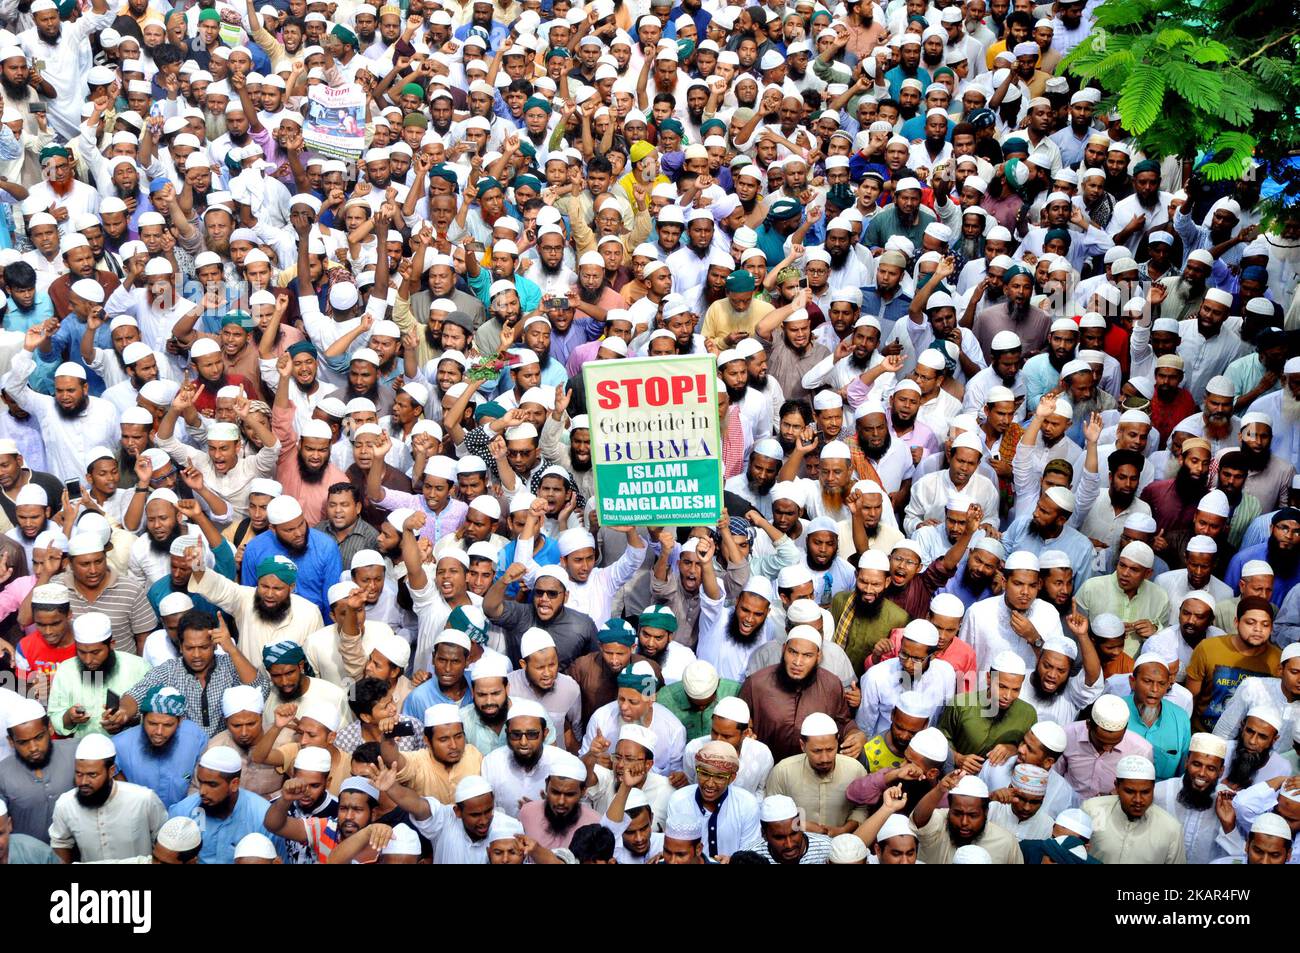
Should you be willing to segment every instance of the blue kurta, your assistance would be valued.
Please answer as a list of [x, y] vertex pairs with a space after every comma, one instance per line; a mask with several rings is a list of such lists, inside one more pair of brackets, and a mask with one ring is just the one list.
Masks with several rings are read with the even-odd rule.
[[296, 594], [314, 603], [320, 608], [325, 625], [332, 622], [327, 595], [328, 588], [338, 582], [343, 569], [339, 546], [330, 536], [316, 529], [308, 529], [307, 552], [299, 556], [289, 552], [272, 530], [261, 534], [248, 543], [242, 564], [240, 584], [254, 587], [257, 583], [256, 568], [263, 559], [278, 555], [291, 559], [297, 568]]
[[1044, 539], [1033, 535], [1028, 531], [1033, 514], [1015, 519], [1003, 534], [1002, 542], [1007, 554], [1023, 549], [1039, 557], [1046, 550], [1060, 550], [1068, 555], [1072, 565], [1075, 591], [1093, 575], [1094, 549], [1090, 540], [1076, 529], [1067, 525], [1055, 539]]
[[1189, 751], [1191, 734], [1190, 717], [1186, 711], [1166, 698], [1161, 701], [1161, 714], [1151, 726], [1147, 726], [1142, 720], [1133, 696], [1129, 695], [1125, 699], [1130, 711], [1128, 729], [1146, 739], [1153, 748], [1152, 758], [1158, 780], [1165, 780], [1181, 774], [1184, 762]]
[[190, 719], [182, 718], [176, 732], [164, 752], [154, 752], [141, 724], [120, 733], [115, 740], [117, 751], [117, 766], [127, 781], [150, 788], [155, 792], [164, 805], [171, 805], [187, 796], [197, 760], [208, 745], [208, 734]]
[[[209, 815], [201, 807], [198, 793], [172, 805], [168, 812], [170, 817], [190, 817], [198, 823], [203, 833], [199, 862], [203, 864], [233, 864], [234, 852], [240, 840], [249, 833], [256, 833], [271, 836], [262, 823], [271, 804], [264, 798], [247, 790], [239, 790], [235, 806], [226, 818], [216, 818]], [[280, 839], [272, 836], [273, 842], [279, 845]]]

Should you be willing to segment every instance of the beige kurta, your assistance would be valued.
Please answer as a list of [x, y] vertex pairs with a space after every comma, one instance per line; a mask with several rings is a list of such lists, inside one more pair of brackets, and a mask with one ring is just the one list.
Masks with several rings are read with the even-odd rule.
[[860, 823], [866, 819], [868, 812], [865, 807], [856, 807], [846, 799], [845, 791], [851, 782], [866, 774], [866, 770], [857, 760], [838, 754], [834, 767], [825, 777], [812, 770], [805, 755], [800, 754], [786, 758], [776, 765], [769, 775], [765, 789], [766, 796], [781, 794], [789, 796], [794, 800], [808, 821], [829, 827], [841, 827], [850, 819]]
[[[274, 767], [250, 761], [250, 750], [242, 748], [233, 740], [228, 730], [224, 730], [212, 737], [204, 751], [218, 747], [227, 747], [236, 751], [240, 756], [242, 767], [240, 788], [268, 798], [279, 793], [283, 779]], [[190, 794], [198, 793], [197, 778], [191, 781]]]
[[[944, 808], [934, 810], [928, 823], [919, 830], [919, 861], [928, 864], [951, 864], [957, 848], [953, 845], [947, 830], [948, 809]], [[987, 823], [983, 832], [972, 843], [985, 849], [989, 854], [994, 864], [1023, 864], [1023, 857], [1015, 835], [994, 823]]]
[[311, 677], [306, 690], [297, 699], [284, 699], [273, 686], [267, 697], [263, 714], [264, 729], [272, 729], [275, 721], [275, 709], [283, 704], [295, 704], [300, 712], [308, 707], [319, 704], [333, 708], [339, 712], [340, 717], [339, 724], [340, 729], [355, 718], [348, 703], [347, 693], [340, 687], [319, 677]]
[[480, 774], [482, 755], [472, 744], [467, 744], [460, 761], [450, 768], [434, 760], [432, 753], [427, 747], [418, 752], [403, 754], [404, 764], [397, 777], [398, 781], [410, 788], [423, 797], [431, 797], [443, 804], [454, 804], [454, 790], [461, 779]]
[[1117, 795], [1105, 795], [1085, 800], [1081, 806], [1092, 820], [1093, 834], [1089, 846], [1089, 854], [1107, 864], [1186, 864], [1184, 837], [1181, 824], [1169, 813], [1153, 804], [1138, 821], [1131, 820], [1124, 814]]
[[263, 621], [254, 610], [255, 587], [242, 586], [212, 571], [206, 571], [200, 577], [192, 576], [188, 585], [189, 591], [201, 595], [233, 617], [239, 630], [238, 649], [258, 671], [264, 671], [262, 655], [264, 649], [275, 643], [288, 640], [300, 644], [312, 633], [324, 627], [319, 607], [294, 593], [290, 595], [291, 609], [284, 619], [274, 624]]
[[76, 800], [76, 789], [63, 792], [56, 803], [50, 828], [50, 844], [52, 848], [76, 848], [81, 861], [111, 861], [135, 856], [152, 854], [154, 841], [160, 828], [167, 818], [167, 810], [155, 792], [146, 787], [122, 781], [113, 781], [113, 790], [104, 804], [94, 809], [84, 807]]

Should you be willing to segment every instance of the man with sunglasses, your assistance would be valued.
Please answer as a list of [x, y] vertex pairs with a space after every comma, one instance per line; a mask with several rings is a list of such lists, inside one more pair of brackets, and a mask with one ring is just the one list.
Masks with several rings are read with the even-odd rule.
[[536, 571], [531, 592], [532, 603], [507, 601], [505, 597], [508, 587], [524, 579], [528, 569], [521, 563], [515, 562], [494, 582], [485, 595], [482, 607], [489, 620], [500, 626], [505, 636], [508, 658], [520, 660], [523, 635], [532, 628], [544, 629], [555, 642], [561, 672], [565, 672], [574, 660], [599, 648], [595, 623], [585, 614], [566, 607], [569, 588], [568, 574], [558, 566], [543, 566]]

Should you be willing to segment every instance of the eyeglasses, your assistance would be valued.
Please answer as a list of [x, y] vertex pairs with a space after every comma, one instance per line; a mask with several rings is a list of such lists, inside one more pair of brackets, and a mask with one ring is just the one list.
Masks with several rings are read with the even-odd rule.
[[732, 778], [732, 774], [721, 774], [708, 771], [704, 771], [697, 768], [697, 779], [701, 781], [708, 780], [723, 783], [729, 782]]
[[150, 486], [158, 486], [175, 477], [176, 473], [175, 468], [163, 474], [154, 476], [149, 480]]
[[614, 754], [612, 756], [612, 760], [617, 763], [628, 764], [636, 764], [643, 763], [646, 759], [643, 757], [629, 756]]
[[517, 741], [526, 739], [529, 740], [537, 740], [541, 737], [542, 733], [540, 729], [531, 729], [529, 730], [507, 730], [507, 736], [509, 740]]
[[542, 597], [550, 599], [557, 599], [565, 594], [565, 590], [552, 590], [534, 589], [534, 597]]

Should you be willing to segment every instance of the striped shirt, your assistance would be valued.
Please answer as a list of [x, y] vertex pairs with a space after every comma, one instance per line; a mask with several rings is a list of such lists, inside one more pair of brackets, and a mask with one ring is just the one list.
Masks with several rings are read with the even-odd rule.
[[129, 576], [120, 576], [115, 570], [109, 569], [108, 584], [93, 602], [87, 600], [75, 583], [71, 571], [66, 572], [54, 581], [63, 583], [69, 591], [71, 613], [74, 618], [91, 611], [106, 614], [111, 621], [113, 648], [117, 651], [138, 655], [136, 636], [146, 636], [159, 626], [158, 620], [147, 597], [146, 587], [138, 580]]
[[[799, 859], [798, 864], [803, 865], [819, 865], [828, 863], [831, 852], [831, 836], [815, 833], [806, 833], [807, 847], [804, 853]], [[757, 854], [763, 857], [772, 863], [777, 863], [770, 853], [768, 843], [764, 840], [751, 849]]]
[[301, 819], [305, 829], [307, 840], [307, 848], [314, 852], [317, 863], [326, 864], [330, 855], [339, 842], [340, 838], [338, 833], [337, 819], [333, 817], [315, 816]]

